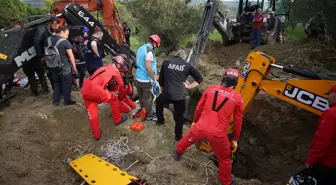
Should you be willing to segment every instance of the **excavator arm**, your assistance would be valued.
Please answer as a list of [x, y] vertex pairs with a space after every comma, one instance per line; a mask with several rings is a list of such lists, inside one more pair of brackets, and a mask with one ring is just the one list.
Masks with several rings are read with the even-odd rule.
[[[33, 45], [33, 40], [36, 29], [40, 26], [47, 24], [50, 19], [50, 15], [46, 15], [46, 16], [30, 22], [23, 24], [23, 21], [19, 22], [20, 26], [7, 28], [0, 31], [0, 85], [2, 86], [17, 71], [24, 65], [37, 59], [35, 49]], [[67, 22], [70, 28], [73, 27], [78, 28], [70, 30], [70, 38], [82, 34], [82, 29], [77, 29], [84, 26], [88, 27], [91, 34], [96, 28], [100, 28], [104, 32], [103, 41], [100, 48], [112, 54], [113, 56], [120, 55], [124, 57], [129, 67], [131, 68], [135, 66], [135, 53], [130, 50], [128, 46], [118, 44], [117, 41], [112, 38], [102, 24], [97, 20], [87, 11], [82, 7], [77, 4], [69, 4], [64, 7], [61, 13], [55, 16], [64, 18]]]
[[[306, 69], [293, 66], [285, 66], [275, 65], [275, 58], [258, 51], [256, 52], [250, 52], [246, 60], [245, 66], [241, 71], [237, 86], [235, 88], [242, 96], [244, 104], [244, 114], [248, 111], [258, 94], [262, 91], [273, 96], [317, 115], [321, 115], [323, 111], [329, 108], [328, 99], [328, 92], [332, 86], [336, 86], [336, 76], [330, 75], [319, 74]], [[287, 73], [297, 76], [296, 78], [287, 76], [285, 77], [281, 77], [273, 75], [272, 70], [276, 69], [279, 69], [286, 73]], [[204, 151], [210, 151], [212, 150], [206, 141], [202, 141], [196, 144], [196, 147]], [[229, 127], [228, 131], [229, 135], [232, 131], [232, 127]], [[233, 116], [231, 119], [231, 124], [233, 121]]]
[[[256, 96], [262, 91], [296, 106], [311, 112], [317, 115], [321, 115], [323, 111], [329, 108], [327, 97], [327, 94], [331, 87], [336, 85], [336, 76], [330, 75], [324, 75], [315, 73], [306, 69], [293, 66], [284, 66], [276, 65], [274, 58], [261, 52], [251, 52], [248, 56], [244, 68], [242, 69], [236, 90], [239, 91], [242, 95], [244, 103], [244, 114], [249, 109]], [[270, 78], [272, 75], [271, 71], [278, 68], [284, 72], [296, 75], [298, 78], [288, 77], [276, 77]]]
[[126, 43], [124, 35], [119, 20], [119, 14], [114, 2], [114, 0], [59, 0], [61, 1], [56, 1], [52, 6], [50, 10], [50, 13], [54, 14], [58, 14], [62, 12], [62, 11], [68, 4], [72, 4], [73, 3], [77, 4], [88, 11], [89, 12], [96, 11], [100, 11], [103, 19], [103, 23], [109, 33], [113, 39], [117, 41], [118, 45], [119, 44], [125, 45]]

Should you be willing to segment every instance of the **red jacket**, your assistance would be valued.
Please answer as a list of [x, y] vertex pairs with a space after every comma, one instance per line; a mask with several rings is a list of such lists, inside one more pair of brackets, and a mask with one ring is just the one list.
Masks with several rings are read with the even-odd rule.
[[[210, 130], [214, 133], [215, 132], [226, 133], [230, 123], [230, 118], [234, 112], [233, 140], [238, 141], [240, 134], [242, 125], [243, 113], [243, 101], [241, 96], [238, 92], [233, 89], [227, 88], [221, 85], [213, 85], [208, 87], [202, 96], [196, 108], [194, 116], [194, 120], [195, 126], [201, 125], [208, 130]], [[221, 107], [221, 104], [225, 104]]]
[[253, 20], [253, 28], [261, 29], [263, 25], [264, 16], [261, 14], [260, 15], [256, 15]]
[[308, 165], [312, 165], [316, 163], [321, 163], [321, 164], [331, 168], [336, 168], [336, 106], [332, 106], [334, 107], [330, 108], [323, 112], [323, 113], [318, 121], [317, 126], [318, 128], [315, 134], [310, 151], [309, 150], [308, 156], [306, 162]]
[[84, 81], [82, 88], [82, 94], [83, 98], [87, 98], [98, 101], [104, 101], [104, 102], [110, 99], [111, 95], [111, 94], [107, 88], [109, 85], [114, 87], [115, 86], [123, 87], [124, 85], [123, 81], [119, 72], [117, 68], [111, 65], [107, 65], [103, 66], [98, 69]]

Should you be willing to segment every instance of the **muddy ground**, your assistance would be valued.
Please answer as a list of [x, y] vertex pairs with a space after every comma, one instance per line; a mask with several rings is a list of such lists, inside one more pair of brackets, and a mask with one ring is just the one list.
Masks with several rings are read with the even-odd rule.
[[[175, 162], [170, 155], [174, 150], [175, 144], [173, 137], [173, 121], [170, 113], [166, 111], [167, 124], [161, 128], [150, 122], [145, 122], [145, 129], [139, 133], [129, 130], [131, 120], [119, 126], [113, 125], [109, 106], [100, 107], [100, 122], [103, 133], [102, 139], [97, 142], [93, 139], [83, 104], [79, 92], [74, 92], [73, 97], [79, 103], [69, 107], [55, 107], [51, 105], [51, 94], [38, 97], [31, 97], [29, 89], [13, 89], [20, 93], [10, 101], [10, 105], [0, 111], [0, 184], [5, 185], [17, 184], [22, 185], [71, 185], [80, 184], [83, 180], [69, 167], [68, 162], [88, 153], [93, 153], [99, 156], [104, 156], [105, 152], [104, 147], [110, 139], [118, 139], [122, 136], [126, 135], [128, 139], [128, 145], [132, 153], [125, 157], [125, 164], [120, 166], [120, 168], [135, 176], [147, 179], [151, 184], [192, 185], [206, 184], [211, 185], [219, 184], [217, 177], [217, 169], [209, 160], [206, 155], [191, 147], [181, 162]], [[240, 150], [233, 171], [236, 176], [246, 180], [237, 179], [239, 185], [282, 184], [288, 182], [289, 177], [302, 168], [314, 132], [317, 116], [288, 104], [265, 94], [260, 94], [257, 99], [254, 106], [245, 117], [242, 134], [239, 145]], [[278, 64], [293, 64], [311, 68], [317, 72], [330, 72], [334, 71], [336, 55], [334, 51], [313, 41], [299, 41], [276, 46], [261, 46], [260, 50], [275, 57]], [[238, 44], [225, 48], [219, 43], [210, 43], [201, 58], [198, 67], [205, 77], [205, 84], [201, 85], [200, 90], [204, 89], [208, 84], [215, 83], [219, 80], [224, 69], [235, 65], [234, 63], [240, 56], [244, 59], [249, 51], [249, 46], [245, 44]], [[191, 125], [185, 125], [186, 131]], [[131, 166], [137, 159], [138, 163]]]

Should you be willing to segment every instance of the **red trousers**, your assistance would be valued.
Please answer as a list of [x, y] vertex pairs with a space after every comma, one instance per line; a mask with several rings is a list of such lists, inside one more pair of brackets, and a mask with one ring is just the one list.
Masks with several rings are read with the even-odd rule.
[[117, 123], [121, 121], [120, 101], [119, 102], [118, 96], [111, 92], [107, 91], [104, 92], [112, 93], [111, 94], [110, 98], [106, 101], [100, 99], [100, 97], [104, 97], [104, 95], [98, 94], [91, 94], [91, 97], [83, 97], [86, 108], [88, 115], [89, 121], [92, 131], [93, 134], [95, 138], [100, 138], [101, 134], [99, 127], [99, 122], [98, 105], [99, 103], [104, 102], [110, 104], [111, 110], [112, 108], [113, 119], [114, 123]]
[[227, 136], [227, 132], [223, 131], [218, 131], [212, 132], [204, 127], [201, 126], [196, 123], [184, 136], [177, 144], [176, 151], [181, 154], [185, 152], [188, 147], [201, 140], [207, 140], [212, 148], [213, 151], [218, 159], [219, 165], [219, 179], [222, 185], [231, 185], [232, 181], [231, 171], [232, 167], [231, 155], [230, 144], [229, 140]]
[[123, 113], [129, 113], [131, 110], [136, 108], [136, 106], [135, 102], [133, 102], [130, 98], [126, 97], [124, 100], [120, 101], [120, 111]]

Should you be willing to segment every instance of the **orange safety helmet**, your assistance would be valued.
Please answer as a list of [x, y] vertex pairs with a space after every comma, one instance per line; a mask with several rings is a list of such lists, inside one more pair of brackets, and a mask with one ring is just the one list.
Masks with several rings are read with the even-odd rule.
[[125, 62], [124, 58], [121, 56], [119, 55], [115, 57], [112, 59], [112, 62], [116, 65], [117, 69], [121, 72], [127, 72], [128, 70], [126, 65]]
[[153, 36], [152, 34], [149, 38], [149, 40], [154, 42], [158, 45], [156, 46], [159, 47], [161, 43], [161, 40], [159, 36], [155, 34]]

